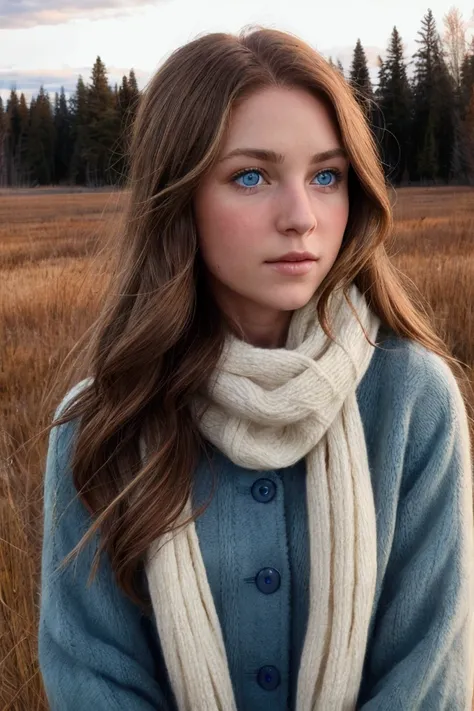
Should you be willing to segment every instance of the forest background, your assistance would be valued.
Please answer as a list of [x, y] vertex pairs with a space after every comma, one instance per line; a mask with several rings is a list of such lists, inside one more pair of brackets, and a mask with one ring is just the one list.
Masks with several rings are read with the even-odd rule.
[[[405, 58], [403, 39], [394, 25], [384, 61], [380, 56], [377, 83], [372, 83], [363, 44], [358, 39], [353, 51], [351, 66], [346, 69], [338, 59], [328, 58], [330, 63], [337, 67], [353, 88], [367, 115], [380, 149], [387, 177], [393, 185], [474, 184], [474, 35], [470, 38], [461, 11], [453, 6], [443, 19], [443, 26], [439, 32], [432, 10], [428, 10], [422, 20], [417, 40], [418, 50], [409, 58]], [[106, 64], [97, 56], [88, 82], [79, 74], [74, 94], [67, 96], [63, 87], [51, 97], [43, 86], [30, 102], [13, 87], [5, 103], [0, 96], [0, 187], [26, 187], [46, 185], [66, 185], [97, 187], [123, 185], [127, 176], [126, 141], [127, 130], [135, 114], [140, 93], [134, 69], [122, 77], [121, 84], [109, 85]]]

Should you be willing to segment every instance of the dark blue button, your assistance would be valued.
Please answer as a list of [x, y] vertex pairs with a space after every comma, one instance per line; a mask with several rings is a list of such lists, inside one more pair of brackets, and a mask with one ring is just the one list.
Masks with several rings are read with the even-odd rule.
[[281, 579], [279, 571], [273, 568], [265, 568], [260, 570], [255, 579], [257, 587], [262, 593], [269, 594], [274, 593], [280, 587]]
[[270, 501], [275, 497], [276, 491], [276, 485], [272, 480], [264, 478], [260, 478], [253, 485], [251, 491], [254, 499], [259, 502], [266, 503]]
[[265, 690], [274, 690], [279, 686], [280, 682], [280, 675], [279, 670], [275, 667], [271, 665], [267, 665], [262, 667], [258, 672], [257, 677], [258, 684]]

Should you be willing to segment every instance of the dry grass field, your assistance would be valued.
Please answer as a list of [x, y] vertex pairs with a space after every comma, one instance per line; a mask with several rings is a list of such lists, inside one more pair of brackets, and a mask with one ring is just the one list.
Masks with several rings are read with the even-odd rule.
[[[45, 437], [23, 446], [47, 424], [52, 413], [41, 412], [41, 398], [51, 387], [57, 369], [79, 337], [92, 323], [106, 285], [103, 276], [98, 278], [100, 263], [94, 252], [115, 224], [115, 217], [120, 211], [120, 193], [59, 193], [52, 191], [5, 193], [0, 195], [0, 402], [2, 421], [0, 437], [0, 708], [6, 711], [39, 711], [47, 708], [36, 661], [39, 564], [42, 527], [42, 481], [47, 442]], [[474, 363], [474, 188], [401, 189], [394, 198], [396, 219], [395, 264], [409, 275], [423, 297], [434, 310], [436, 326], [472, 378]], [[52, 393], [58, 403], [63, 393]]]

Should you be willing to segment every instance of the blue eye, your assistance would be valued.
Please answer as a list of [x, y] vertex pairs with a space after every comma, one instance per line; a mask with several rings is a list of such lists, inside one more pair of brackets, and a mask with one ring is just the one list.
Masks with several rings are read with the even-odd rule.
[[[257, 169], [245, 169], [233, 176], [232, 180], [238, 188], [245, 190], [250, 190], [261, 185], [261, 183], [258, 183], [258, 178], [262, 176], [262, 172]], [[325, 169], [316, 174], [315, 178], [323, 181], [320, 185], [320, 187], [327, 187], [334, 188], [341, 181], [342, 177], [341, 171], [337, 169]], [[335, 180], [331, 183], [331, 177]], [[238, 183], [242, 179], [244, 183]]]
[[[334, 171], [327, 170], [319, 173], [318, 174], [316, 177], [320, 179], [321, 179], [321, 176], [331, 179], [331, 176], [334, 176]], [[329, 184], [325, 182], [324, 184], [323, 182], [323, 187], [327, 187], [328, 185]]]
[[248, 178], [250, 175], [250, 184], [239, 185], [239, 187], [250, 188], [256, 187], [257, 183], [253, 181], [256, 179], [258, 180], [258, 176], [262, 174], [256, 170], [248, 170], [239, 174], [235, 178], [236, 181], [240, 179]]

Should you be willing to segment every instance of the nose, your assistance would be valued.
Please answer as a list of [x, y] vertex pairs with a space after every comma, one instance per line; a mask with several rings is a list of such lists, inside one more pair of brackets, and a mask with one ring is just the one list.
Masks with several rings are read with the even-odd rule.
[[316, 228], [317, 224], [316, 216], [314, 212], [314, 208], [304, 186], [288, 187], [283, 194], [278, 195], [278, 205], [277, 230], [283, 234], [295, 235], [304, 235]]

